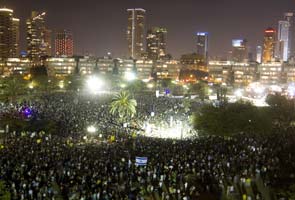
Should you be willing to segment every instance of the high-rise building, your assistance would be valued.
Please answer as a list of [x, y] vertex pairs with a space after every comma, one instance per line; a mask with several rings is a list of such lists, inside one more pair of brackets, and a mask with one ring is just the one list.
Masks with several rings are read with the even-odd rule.
[[197, 42], [197, 54], [201, 56], [201, 58], [202, 56], [204, 60], [207, 64], [208, 58], [208, 33], [206, 32], [199, 32], [196, 34]]
[[144, 9], [138, 8], [134, 8], [136, 9], [129, 9], [127, 10], [128, 14], [128, 19], [127, 38], [128, 44], [129, 56], [134, 59], [138, 59], [141, 57], [144, 50], [143, 46], [144, 38], [145, 19], [145, 15], [146, 11]]
[[46, 56], [52, 56], [52, 30], [46, 29], [44, 31], [44, 42], [41, 49], [42, 49], [42, 52], [44, 52]]
[[245, 39], [235, 39], [233, 40], [232, 41], [232, 61], [241, 63], [249, 61], [248, 60], [248, 53], [247, 40]]
[[55, 55], [59, 57], [64, 57], [64, 56], [68, 57], [72, 57], [74, 53], [74, 48], [73, 37], [71, 32], [67, 30], [61, 30], [56, 33], [55, 40]]
[[158, 27], [153, 27], [147, 31], [147, 55], [148, 59], [155, 60], [159, 60], [163, 59], [166, 55], [166, 40], [167, 32], [166, 28]]
[[289, 44], [290, 46], [289, 39], [290, 33], [289, 29], [290, 27], [290, 23], [287, 21], [279, 21], [278, 30], [278, 38], [276, 50], [276, 58], [277, 58], [282, 61], [283, 61], [287, 62], [290, 56], [290, 49]]
[[4, 59], [17, 56], [17, 52], [19, 39], [18, 35], [19, 31], [19, 20], [13, 18], [13, 10], [5, 8], [0, 8], [0, 59]]
[[31, 17], [28, 19], [26, 23], [27, 27], [27, 54], [29, 58], [33, 63], [38, 64], [42, 59], [42, 57], [49, 56], [51, 53], [51, 36], [50, 32], [45, 26], [45, 22], [44, 18], [46, 14], [45, 12], [41, 13], [34, 11], [33, 10]]
[[275, 46], [276, 38], [276, 33], [275, 29], [271, 28], [267, 28], [264, 32], [264, 39], [263, 56], [263, 63], [271, 62], [274, 61]]
[[257, 63], [261, 63], [262, 61], [262, 47], [261, 46], [257, 46], [256, 49], [256, 61]]
[[288, 41], [289, 55], [288, 59], [292, 58], [293, 57], [294, 59], [295, 55], [295, 26], [294, 13], [290, 12], [286, 12], [288, 13], [284, 13], [284, 21], [288, 21], [289, 23], [289, 28]]
[[12, 57], [18, 57], [19, 55], [19, 48], [20, 32], [20, 20], [17, 18], [13, 18], [12, 21], [12, 29], [13, 45], [14, 45], [13, 48]]

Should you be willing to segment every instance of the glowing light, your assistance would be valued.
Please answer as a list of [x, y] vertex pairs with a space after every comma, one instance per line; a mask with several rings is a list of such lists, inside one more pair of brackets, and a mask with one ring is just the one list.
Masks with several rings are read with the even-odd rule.
[[241, 89], [237, 89], [234, 93], [236, 97], [240, 97], [239, 98], [243, 96], [243, 91]]
[[125, 75], [125, 79], [129, 81], [132, 81], [136, 79], [136, 77], [135, 73], [131, 72], [126, 72]]
[[151, 89], [152, 88], [155, 86], [151, 83], [146, 85], [148, 86], [147, 87]]
[[126, 84], [121, 84], [120, 86], [121, 88], [125, 88], [126, 86]]
[[87, 132], [91, 133], [95, 133], [97, 131], [95, 127], [94, 126], [91, 126], [87, 127]]
[[93, 93], [95, 93], [99, 92], [103, 85], [104, 85], [102, 81], [96, 77], [93, 76], [91, 77], [87, 80], [87, 86], [89, 90]]
[[58, 86], [59, 86], [60, 89], [63, 89], [64, 87], [64, 81], [60, 81]]
[[293, 97], [295, 96], [295, 87], [294, 83], [292, 83], [288, 86], [287, 90], [288, 94], [288, 96]]

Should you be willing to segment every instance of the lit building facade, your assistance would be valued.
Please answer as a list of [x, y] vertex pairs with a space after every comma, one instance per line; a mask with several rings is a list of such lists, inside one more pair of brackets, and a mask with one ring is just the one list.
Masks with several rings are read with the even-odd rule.
[[26, 23], [27, 27], [27, 55], [29, 59], [33, 61], [34, 64], [39, 64], [42, 58], [43, 57], [52, 55], [51, 54], [51, 31], [47, 30], [45, 26], [45, 22], [44, 18], [46, 14], [45, 12], [41, 13], [39, 13], [35, 11], [33, 11], [30, 18], [28, 19]]
[[180, 73], [182, 66], [182, 65], [179, 61], [175, 60], [171, 60], [169, 61], [160, 61], [156, 63], [156, 71], [157, 79], [168, 79], [166, 78], [173, 80], [178, 80], [179, 78]]
[[208, 70], [206, 62], [202, 56], [198, 54], [194, 53], [190, 54], [187, 54], [181, 55], [180, 62], [184, 67], [185, 69], [192, 70], [198, 70], [207, 72]]
[[265, 84], [277, 84], [281, 83], [282, 74], [283, 68], [283, 64], [279, 62], [271, 62], [267, 63], [261, 63], [263, 64], [259, 65], [258, 70], [260, 77], [260, 83]]
[[134, 8], [136, 9], [129, 9], [127, 10], [128, 14], [128, 20], [127, 35], [128, 49], [129, 53], [129, 57], [133, 59], [140, 59], [144, 50], [144, 41], [145, 21], [145, 16], [146, 12], [144, 9], [138, 8]]
[[47, 69], [48, 76], [53, 76], [62, 77], [71, 75], [75, 74], [77, 65], [75, 58], [48, 58], [44, 63]]
[[286, 12], [288, 13], [284, 13], [284, 21], [287, 21], [289, 23], [289, 27], [288, 40], [289, 55], [288, 59], [293, 58], [295, 57], [295, 43], [294, 45], [295, 39], [295, 26], [294, 13], [290, 12]]
[[196, 35], [196, 40], [197, 44], [196, 51], [197, 49], [197, 54], [203, 57], [204, 60], [207, 64], [208, 60], [208, 48], [209, 40], [208, 35], [210, 35], [206, 32], [198, 32]]
[[245, 39], [235, 39], [233, 40], [232, 41], [232, 61], [240, 63], [246, 62], [244, 63], [248, 62], [248, 53], [247, 40]]
[[74, 54], [74, 45], [73, 36], [71, 32], [67, 30], [57, 31], [55, 38], [55, 56], [60, 57], [64, 57], [64, 56], [68, 57], [72, 57]]
[[256, 49], [256, 62], [258, 63], [262, 63], [262, 47], [261, 46], [257, 46]]
[[7, 70], [7, 75], [22, 75], [29, 74], [30, 70], [30, 69], [32, 66], [32, 65], [31, 61], [27, 58], [8, 58], [6, 62], [6, 66], [8, 71]]
[[281, 61], [287, 62], [290, 56], [290, 46], [289, 39], [290, 41], [289, 35], [290, 37], [290, 30], [289, 32], [290, 27], [290, 23], [287, 21], [279, 21], [278, 32], [278, 40], [277, 47], [276, 52], [277, 50], [276, 57]]
[[275, 29], [271, 28], [269, 28], [264, 31], [264, 38], [263, 55], [263, 63], [266, 63], [274, 61], [275, 49], [276, 37], [276, 33]]
[[78, 73], [82, 75], [86, 75], [93, 74], [97, 67], [97, 59], [95, 58], [89, 57], [86, 57], [78, 59], [77, 68], [78, 66], [79, 71]]
[[150, 29], [149, 29], [147, 33], [147, 40], [146, 38], [147, 46], [147, 50], [146, 48], [147, 54], [147, 58], [150, 60], [160, 60], [166, 57], [166, 44], [167, 30], [166, 28], [158, 27], [154, 27]]
[[239, 86], [243, 86], [247, 85], [252, 82], [257, 80], [257, 67], [258, 67], [256, 63], [240, 63], [229, 61], [210, 61], [208, 66], [209, 74], [211, 78], [212, 81], [216, 83], [225, 83], [229, 85]]
[[17, 57], [18, 55], [19, 41], [19, 19], [15, 18], [13, 18], [13, 10], [5, 8], [0, 8], [0, 58], [2, 59], [6, 59], [10, 57]]

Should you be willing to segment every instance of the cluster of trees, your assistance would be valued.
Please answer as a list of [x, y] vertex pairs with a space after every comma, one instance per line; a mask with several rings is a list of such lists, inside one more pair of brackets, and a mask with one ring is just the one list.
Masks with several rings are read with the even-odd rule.
[[273, 95], [269, 95], [266, 100], [270, 107], [257, 107], [248, 102], [225, 103], [218, 106], [210, 105], [206, 105], [193, 114], [193, 125], [200, 135], [207, 135], [230, 136], [243, 133], [263, 134], [267, 134], [279, 131], [285, 131], [289, 129], [293, 129], [295, 126], [295, 99], [287, 99], [287, 98], [278, 94]]

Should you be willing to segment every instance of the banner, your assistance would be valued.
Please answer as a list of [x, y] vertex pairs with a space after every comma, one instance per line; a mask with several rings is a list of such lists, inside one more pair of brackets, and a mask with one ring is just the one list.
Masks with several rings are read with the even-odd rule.
[[146, 157], [136, 157], [135, 161], [135, 165], [138, 166], [146, 166], [147, 164], [147, 162], [148, 158]]

